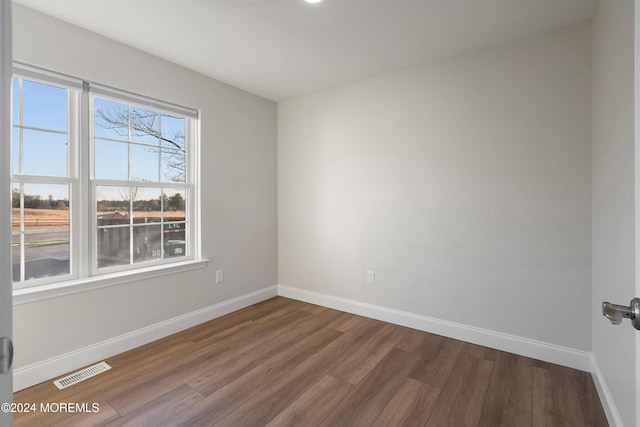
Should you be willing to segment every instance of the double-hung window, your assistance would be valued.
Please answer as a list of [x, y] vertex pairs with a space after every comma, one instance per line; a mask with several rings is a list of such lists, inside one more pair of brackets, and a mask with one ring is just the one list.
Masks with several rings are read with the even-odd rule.
[[197, 229], [197, 111], [29, 67], [17, 66], [13, 80], [12, 101], [12, 185], [13, 207], [12, 215], [13, 281], [16, 288], [59, 282], [84, 280], [92, 277], [158, 267], [182, 261], [197, 260], [199, 256]]

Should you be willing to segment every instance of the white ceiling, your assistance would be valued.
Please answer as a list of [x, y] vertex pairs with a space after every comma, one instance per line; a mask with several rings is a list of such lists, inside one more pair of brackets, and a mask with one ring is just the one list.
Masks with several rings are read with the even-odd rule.
[[19, 3], [272, 100], [278, 101], [424, 63], [429, 61], [583, 21], [592, 15], [597, 0], [326, 0], [318, 4], [308, 4], [300, 0], [15, 0]]

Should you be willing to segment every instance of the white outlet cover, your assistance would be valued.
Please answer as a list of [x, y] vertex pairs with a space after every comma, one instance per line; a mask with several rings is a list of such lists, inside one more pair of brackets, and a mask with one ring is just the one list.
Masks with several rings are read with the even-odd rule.
[[374, 284], [375, 282], [375, 272], [373, 271], [367, 271], [366, 274], [366, 279], [368, 284]]
[[224, 271], [222, 270], [217, 270], [216, 273], [216, 283], [222, 283], [224, 279]]

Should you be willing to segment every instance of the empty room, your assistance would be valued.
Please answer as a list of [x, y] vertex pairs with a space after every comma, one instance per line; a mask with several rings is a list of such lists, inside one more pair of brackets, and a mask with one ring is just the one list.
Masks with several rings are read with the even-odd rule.
[[2, 50], [0, 189], [0, 426], [617, 426], [640, 426], [640, 145], [640, 3], [636, 0], [56, 0], [1, 0]]

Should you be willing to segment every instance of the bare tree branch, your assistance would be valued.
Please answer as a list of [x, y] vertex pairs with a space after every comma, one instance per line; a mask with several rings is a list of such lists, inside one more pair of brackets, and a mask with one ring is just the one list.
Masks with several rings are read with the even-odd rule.
[[[164, 161], [169, 170], [164, 172], [167, 179], [176, 182], [184, 182], [186, 169], [185, 154], [185, 138], [184, 131], [176, 130], [169, 134], [160, 131], [161, 125], [161, 119], [159, 115], [153, 111], [132, 107], [130, 115], [127, 108], [112, 108], [108, 109], [95, 109], [95, 126], [111, 131], [128, 140], [130, 131], [132, 137], [141, 137], [148, 136], [167, 144], [159, 148]], [[148, 147], [148, 151], [157, 153], [157, 148]], [[179, 119], [181, 118], [164, 114], [163, 117]]]
[[123, 201], [128, 203], [132, 203], [136, 201], [143, 191], [143, 189], [139, 187], [122, 187], [118, 189], [118, 190]]

